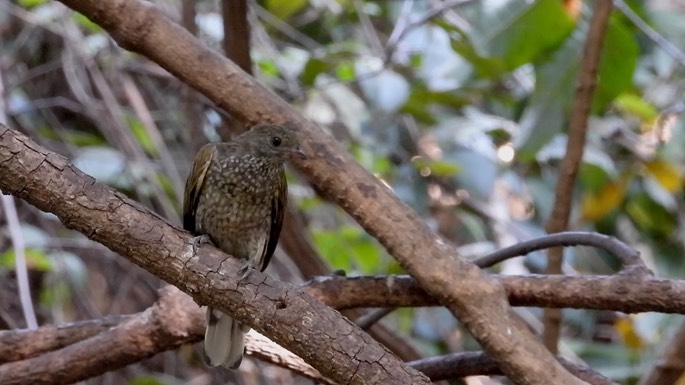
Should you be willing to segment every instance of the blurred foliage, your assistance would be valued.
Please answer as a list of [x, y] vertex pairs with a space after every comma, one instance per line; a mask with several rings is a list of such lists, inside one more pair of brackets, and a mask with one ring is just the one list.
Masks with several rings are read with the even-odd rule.
[[[252, 54], [258, 79], [343, 143], [354, 157], [422, 216], [426, 222], [471, 257], [542, 234], [551, 209], [559, 162], [563, 156], [580, 60], [591, 14], [590, 2], [547, 0], [497, 0], [467, 1], [431, 15], [443, 1], [292, 0], [262, 0], [252, 3], [256, 17]], [[176, 221], [184, 179], [194, 152], [193, 140], [216, 140], [223, 131], [222, 113], [149, 62], [119, 49], [95, 24], [55, 2], [0, 0], [3, 45], [0, 49], [5, 112], [9, 123], [71, 159], [83, 170]], [[606, 33], [584, 156], [574, 192], [573, 229], [609, 233], [637, 247], [658, 276], [679, 277], [685, 276], [683, 184], [685, 169], [685, 133], [682, 120], [685, 65], [664, 52], [626, 17], [615, 11]], [[566, 311], [563, 345], [607, 376], [630, 385], [652, 364], [675, 318], [662, 314], [611, 315], [608, 325], [599, 321], [604, 312]], [[310, 220], [308, 230], [318, 251], [333, 269], [345, 269], [350, 275], [400, 273], [399, 265], [346, 214], [325, 202], [303, 181], [292, 180], [291, 197]], [[449, 313], [438, 309], [407, 309], [391, 314], [389, 321], [431, 355], [475, 346]], [[87, 262], [91, 280], [80, 277], [61, 284], [48, 279], [40, 305], [42, 318], [68, 320], [59, 308], [76, 318], [79, 307], [67, 304], [69, 294], [82, 303], [89, 293], [104, 298], [128, 298], [116, 286], [90, 293], [84, 287], [118, 280], [96, 269], [81, 247], [69, 249]], [[678, 47], [685, 45], [685, 9], [675, 1], [634, 1], [628, 2], [639, 16]], [[45, 219], [25, 208], [22, 220], [42, 227], [43, 245], [27, 249], [30, 268], [52, 271], [54, 242], [81, 238], [54, 228], [54, 218]], [[580, 248], [567, 251], [566, 272], [609, 274], [617, 267], [616, 259], [594, 250]], [[219, 1], [196, 2], [199, 35], [210, 47], [220, 47], [223, 34]], [[537, 271], [542, 265], [536, 256], [506, 262], [496, 269], [506, 272]], [[13, 270], [13, 253], [5, 240], [0, 255], [0, 272]], [[178, 21], [179, 1], [159, 0], [155, 4]], [[136, 376], [130, 384], [172, 383], [155, 375]], [[131, 84], [143, 98], [142, 106], [129, 94]], [[187, 105], [199, 106], [200, 114], [192, 115]], [[109, 308], [86, 303], [80, 309]], [[143, 300], [134, 309], [150, 305]], [[138, 290], [132, 282], [125, 290]]]

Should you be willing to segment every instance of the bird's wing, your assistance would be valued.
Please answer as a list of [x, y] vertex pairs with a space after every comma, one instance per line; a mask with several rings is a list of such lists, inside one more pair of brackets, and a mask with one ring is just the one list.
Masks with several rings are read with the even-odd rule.
[[262, 259], [261, 267], [261, 271], [265, 270], [276, 248], [283, 223], [285, 213], [285, 209], [287, 205], [287, 183], [285, 173], [282, 171], [279, 186], [271, 200], [271, 220], [269, 234], [264, 255]]
[[195, 158], [192, 169], [187, 179], [184, 192], [183, 213], [183, 228], [194, 233], [197, 231], [196, 226], [196, 212], [200, 195], [202, 190], [207, 172], [214, 156], [216, 152], [216, 145], [211, 143], [203, 146], [198, 152]]

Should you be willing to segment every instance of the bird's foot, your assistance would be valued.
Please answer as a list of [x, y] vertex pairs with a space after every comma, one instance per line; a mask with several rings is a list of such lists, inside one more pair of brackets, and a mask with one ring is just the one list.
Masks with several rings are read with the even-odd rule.
[[249, 277], [249, 275], [253, 272], [255, 268], [254, 264], [250, 262], [246, 262], [238, 271], [240, 275], [240, 281], [241, 281]]
[[208, 244], [213, 245], [213, 243], [208, 235], [205, 234], [194, 237], [189, 242], [192, 246], [193, 252], [193, 256], [197, 255], [197, 250], [204, 244]]

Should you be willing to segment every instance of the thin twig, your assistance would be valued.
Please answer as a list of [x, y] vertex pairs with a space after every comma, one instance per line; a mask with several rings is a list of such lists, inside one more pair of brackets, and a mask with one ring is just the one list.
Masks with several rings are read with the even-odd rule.
[[25, 243], [19, 221], [14, 201], [12, 196], [2, 194], [1, 197], [6, 218], [14, 251], [16, 275], [19, 288], [19, 293], [20, 301], [24, 318], [29, 329], [36, 329], [38, 326], [31, 294], [25, 254]]
[[[586, 138], [586, 134], [593, 96], [597, 80], [597, 74], [606, 30], [612, 10], [612, 1], [597, 1], [595, 6], [584, 48], [576, 93], [568, 131], [568, 138], [565, 155], [560, 164], [557, 183], [555, 191], [555, 200], [552, 213], [546, 225], [547, 233], [554, 233], [567, 230], [573, 201], [573, 192], [580, 163], [583, 155]], [[552, 353], [556, 353], [560, 332], [561, 312], [557, 309], [545, 309], [543, 320], [545, 327], [543, 334], [543, 343]], [[547, 274], [561, 274], [562, 256], [562, 248], [554, 248], [549, 251]]]
[[678, 63], [681, 67], [685, 67], [685, 53], [679, 49], [673, 44], [645, 22], [622, 0], [613, 0], [614, 6], [651, 40], [662, 49]]
[[370, 312], [358, 318], [355, 322], [357, 326], [364, 330], [368, 330], [372, 326], [379, 321], [384, 317], [396, 309], [394, 308], [380, 308], [382, 309], [377, 309]]
[[[465, 377], [475, 375], [500, 375], [501, 373], [496, 363], [489, 358], [484, 352], [478, 351], [473, 352], [465, 352], [453, 353], [442, 356], [437, 356], [415, 361], [408, 363], [408, 365], [420, 371], [429, 377], [433, 381], [439, 381]], [[563, 366], [570, 372], [582, 380], [592, 385], [612, 385], [616, 383], [589, 368], [571, 362], [560, 357], [558, 359]]]
[[473, 263], [482, 268], [488, 267], [514, 257], [524, 255], [531, 252], [554, 247], [566, 246], [575, 246], [579, 245], [590, 246], [602, 249], [616, 256], [622, 262], [622, 270], [631, 270], [635, 269], [646, 272], [649, 271], [642, 260], [638, 251], [614, 237], [594, 232], [577, 232], [569, 231], [550, 234], [537, 238], [517, 243], [517, 244], [495, 251], [485, 256], [474, 260]]

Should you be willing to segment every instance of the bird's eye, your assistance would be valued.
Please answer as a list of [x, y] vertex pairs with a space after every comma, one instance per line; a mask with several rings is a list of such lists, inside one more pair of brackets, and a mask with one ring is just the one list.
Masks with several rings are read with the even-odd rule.
[[280, 146], [282, 142], [281, 138], [279, 137], [273, 137], [271, 140], [272, 145], [276, 147]]

